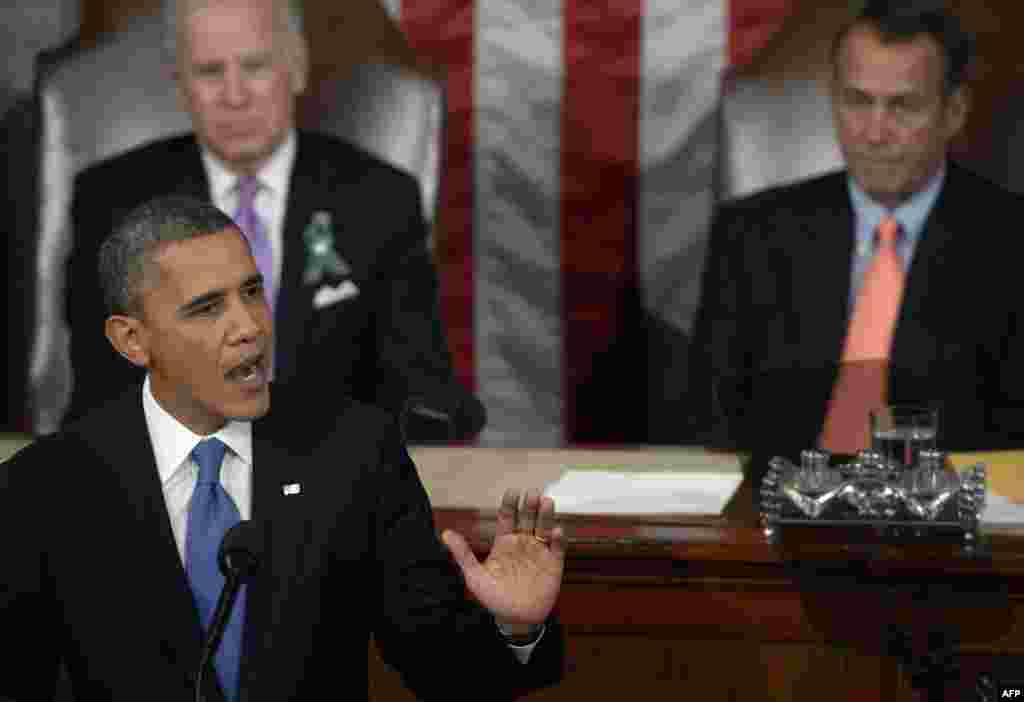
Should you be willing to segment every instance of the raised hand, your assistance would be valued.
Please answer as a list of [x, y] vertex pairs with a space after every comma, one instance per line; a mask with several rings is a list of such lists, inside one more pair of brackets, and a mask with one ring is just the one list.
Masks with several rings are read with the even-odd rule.
[[509, 489], [503, 496], [499, 510], [496, 536], [491, 551], [484, 562], [480, 563], [462, 536], [448, 529], [440, 537], [462, 570], [467, 587], [483, 606], [491, 612], [499, 623], [515, 626], [530, 626], [542, 623], [552, 610], [560, 590], [565, 556], [565, 538], [562, 528], [554, 525], [554, 501], [549, 497], [542, 497], [538, 490], [528, 490], [521, 502], [519, 490]]

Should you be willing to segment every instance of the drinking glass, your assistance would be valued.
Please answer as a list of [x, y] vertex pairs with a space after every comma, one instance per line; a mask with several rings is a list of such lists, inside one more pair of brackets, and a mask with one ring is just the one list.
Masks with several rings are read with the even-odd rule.
[[829, 454], [816, 450], [806, 450], [801, 453], [801, 465], [797, 467], [784, 459], [774, 458], [771, 465], [785, 469], [781, 483], [781, 493], [786, 497], [807, 517], [816, 518], [822, 515], [841, 491], [845, 484], [841, 472], [829, 466]]
[[947, 504], [954, 502], [961, 485], [960, 476], [948, 461], [945, 453], [938, 450], [922, 449], [916, 466], [904, 473], [903, 480], [906, 505], [911, 514], [919, 519], [934, 520]]
[[938, 410], [925, 406], [903, 405], [890, 405], [870, 411], [870, 421], [872, 440], [872, 448], [891, 464], [912, 467], [917, 463], [919, 451], [935, 449], [938, 430]]

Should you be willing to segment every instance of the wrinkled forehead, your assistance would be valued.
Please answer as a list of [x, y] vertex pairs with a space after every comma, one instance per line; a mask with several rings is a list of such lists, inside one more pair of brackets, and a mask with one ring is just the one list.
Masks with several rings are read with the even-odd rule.
[[185, 0], [177, 4], [176, 23], [179, 37], [187, 43], [195, 34], [212, 35], [213, 39], [232, 42], [244, 34], [264, 35], [268, 41], [284, 39], [290, 31], [287, 3], [282, 0]]
[[939, 90], [943, 87], [945, 60], [937, 41], [926, 32], [906, 38], [886, 38], [873, 26], [865, 24], [853, 27], [839, 48], [836, 65], [837, 77], [847, 84], [862, 88], [867, 92], [917, 92]]

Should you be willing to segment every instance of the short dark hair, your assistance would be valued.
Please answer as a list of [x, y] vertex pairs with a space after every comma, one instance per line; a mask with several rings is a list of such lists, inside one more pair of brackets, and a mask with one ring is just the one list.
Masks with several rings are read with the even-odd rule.
[[963, 29], [956, 16], [948, 12], [941, 0], [868, 0], [860, 13], [836, 35], [832, 48], [832, 65], [837, 66], [839, 50], [851, 30], [859, 26], [868, 25], [877, 30], [884, 43], [892, 43], [910, 41], [923, 34], [928, 35], [936, 41], [943, 55], [945, 67], [944, 85], [946, 94], [950, 95], [965, 82], [974, 54], [974, 38]]
[[158, 275], [154, 261], [155, 254], [165, 244], [217, 233], [229, 228], [238, 228], [229, 217], [210, 203], [189, 197], [167, 196], [151, 200], [130, 211], [100, 246], [98, 271], [108, 314], [138, 316], [141, 312], [141, 293], [147, 283], [153, 283], [153, 277]]

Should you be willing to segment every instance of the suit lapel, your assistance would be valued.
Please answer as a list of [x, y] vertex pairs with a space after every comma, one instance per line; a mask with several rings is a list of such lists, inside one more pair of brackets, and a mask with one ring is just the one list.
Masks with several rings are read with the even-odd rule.
[[952, 166], [948, 171], [943, 189], [926, 221], [909, 269], [903, 298], [893, 340], [892, 363], [893, 368], [914, 369], [929, 361], [931, 355], [937, 353], [940, 347], [931, 330], [947, 326], [942, 320], [959, 307], [955, 300], [950, 300], [951, 286], [942, 282], [944, 278], [942, 268], [945, 260], [954, 260], [958, 270], [970, 270], [961, 255], [970, 256], [970, 251], [958, 252], [957, 256], [949, 254], [955, 228], [956, 211], [951, 202], [951, 193], [955, 193], [957, 173]]
[[[295, 371], [296, 353], [302, 338], [302, 333], [312, 312], [312, 287], [303, 285], [302, 278], [306, 255], [303, 234], [316, 210], [332, 210], [338, 194], [324, 192], [323, 179], [308, 136], [299, 133], [294, 166], [292, 171], [283, 227], [283, 258], [280, 288], [276, 307], [275, 324], [277, 329], [275, 355], [275, 377], [280, 380], [286, 380]], [[340, 224], [334, 221], [335, 228]]]
[[285, 486], [301, 485], [301, 474], [292, 468], [299, 462], [287, 449], [277, 446], [272, 439], [271, 419], [267, 418], [256, 421], [253, 427], [253, 481], [252, 518], [259, 526], [262, 534], [259, 572], [248, 589], [241, 677], [240, 701], [244, 702], [254, 696], [258, 697], [261, 675], [274, 675], [275, 665], [273, 650], [275, 634], [283, 623], [279, 617], [281, 602], [288, 599], [289, 593], [282, 590], [284, 581], [276, 577], [276, 573], [299, 574], [305, 540], [293, 531], [302, 528], [306, 517], [301, 495], [285, 494]]
[[181, 161], [180, 167], [175, 169], [168, 169], [168, 173], [174, 173], [177, 180], [172, 186], [172, 192], [178, 195], [190, 196], [207, 202], [211, 200], [209, 186], [205, 170], [202, 164], [199, 146], [193, 137], [189, 137], [181, 146], [177, 152]]
[[812, 216], [803, 220], [804, 234], [810, 245], [794, 247], [796, 251], [807, 251], [806, 258], [795, 261], [793, 310], [802, 310], [809, 316], [802, 321], [800, 343], [807, 345], [809, 353], [807, 359], [824, 359], [827, 366], [839, 361], [849, 316], [850, 272], [854, 241], [854, 217], [846, 185], [845, 174], [838, 174], [822, 184], [823, 188], [817, 209]]
[[150, 593], [155, 604], [154, 617], [162, 618], [154, 628], [162, 634], [164, 653], [171, 662], [179, 666], [185, 675], [193, 675], [198, 662], [202, 637], [198, 615], [172, 530], [137, 387], [134, 392], [127, 394], [115, 411], [118, 441], [111, 441], [107, 433], [101, 442], [90, 442], [105, 464], [113, 469], [124, 494], [136, 496], [131, 504], [125, 504], [124, 508], [132, 512], [134, 554], [132, 568], [135, 575], [140, 579], [139, 588]]

